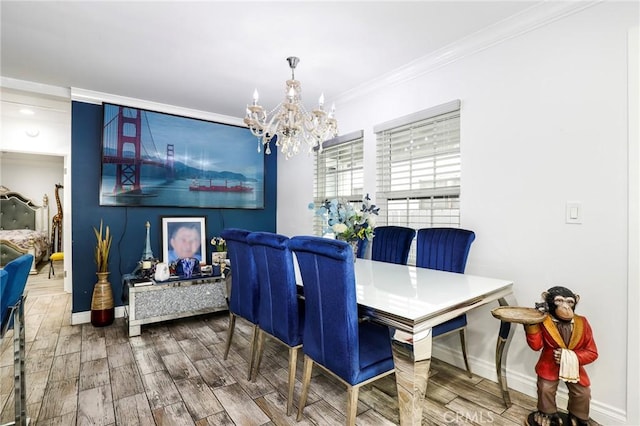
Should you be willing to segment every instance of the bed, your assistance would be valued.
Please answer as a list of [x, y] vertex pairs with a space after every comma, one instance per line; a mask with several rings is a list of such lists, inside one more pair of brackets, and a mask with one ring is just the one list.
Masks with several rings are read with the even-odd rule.
[[30, 273], [35, 275], [37, 271], [36, 265], [42, 260], [47, 258], [48, 252], [48, 235], [49, 209], [46, 194], [43, 198], [43, 206], [38, 206], [31, 200], [19, 193], [10, 190], [4, 186], [0, 186], [0, 267], [20, 256], [27, 253], [33, 254], [34, 258]]

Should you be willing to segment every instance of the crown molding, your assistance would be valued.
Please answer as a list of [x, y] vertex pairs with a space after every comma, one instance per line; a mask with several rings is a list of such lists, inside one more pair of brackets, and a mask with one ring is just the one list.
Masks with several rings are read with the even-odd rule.
[[360, 85], [339, 95], [335, 100], [338, 104], [345, 103], [378, 90], [413, 80], [421, 76], [464, 58], [563, 18], [572, 15], [603, 1], [604, 0], [591, 0], [587, 1], [545, 1], [507, 18], [411, 62], [388, 73]]
[[4, 77], [0, 77], [0, 87], [63, 99], [101, 105], [104, 102], [112, 103], [120, 105], [125, 105], [137, 108], [217, 122], [227, 124], [241, 126], [245, 126], [241, 118], [212, 113], [204, 111], [185, 108], [177, 106], [159, 103], [100, 92], [77, 88], [67, 88], [49, 85], [28, 81]]
[[5, 77], [0, 77], [0, 87], [8, 89], [11, 89], [34, 93], [69, 100], [71, 95], [69, 88], [67, 88], [28, 81]]
[[96, 104], [102, 104], [103, 102], [129, 106], [136, 108], [182, 116], [221, 123], [240, 126], [244, 127], [245, 125], [242, 118], [219, 114], [172, 105], [111, 94], [71, 87], [71, 99], [75, 101]]

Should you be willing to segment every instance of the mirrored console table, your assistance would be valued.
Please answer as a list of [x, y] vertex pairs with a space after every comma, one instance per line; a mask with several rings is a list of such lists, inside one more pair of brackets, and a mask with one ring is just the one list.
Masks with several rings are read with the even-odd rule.
[[128, 325], [130, 337], [141, 335], [141, 325], [221, 311], [228, 309], [226, 280], [231, 277], [201, 275], [188, 278], [181, 278], [175, 277], [163, 282], [156, 282], [152, 280], [150, 285], [135, 285], [136, 277], [132, 275], [124, 275], [123, 280], [123, 287], [125, 294], [125, 315]]

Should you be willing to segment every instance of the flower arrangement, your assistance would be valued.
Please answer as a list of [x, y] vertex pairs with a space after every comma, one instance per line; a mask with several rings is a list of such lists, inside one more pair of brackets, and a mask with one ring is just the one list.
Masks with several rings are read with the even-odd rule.
[[223, 252], [227, 251], [226, 241], [223, 238], [219, 237], [213, 237], [210, 242], [216, 252]]
[[106, 227], [106, 231], [103, 238], [103, 223], [101, 219], [100, 227], [99, 230], [93, 227], [94, 232], [97, 241], [94, 253], [94, 259], [97, 266], [98, 272], [108, 272], [108, 263], [112, 238], [108, 224]]
[[360, 210], [356, 210], [349, 202], [338, 199], [325, 200], [316, 210], [315, 204], [311, 203], [308, 208], [315, 210], [315, 214], [327, 218], [327, 226], [324, 230], [325, 233], [330, 232], [334, 233], [337, 239], [350, 242], [364, 239], [371, 240], [374, 235], [375, 220], [374, 215], [378, 215], [380, 209], [370, 202], [370, 198], [368, 193], [364, 198]]

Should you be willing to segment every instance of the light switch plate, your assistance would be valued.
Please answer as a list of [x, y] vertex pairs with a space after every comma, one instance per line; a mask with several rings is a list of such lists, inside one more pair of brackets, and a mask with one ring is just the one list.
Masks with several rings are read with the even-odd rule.
[[582, 224], [582, 206], [581, 202], [573, 201], [568, 201], [566, 204], [566, 224]]

